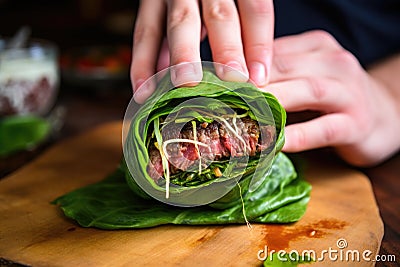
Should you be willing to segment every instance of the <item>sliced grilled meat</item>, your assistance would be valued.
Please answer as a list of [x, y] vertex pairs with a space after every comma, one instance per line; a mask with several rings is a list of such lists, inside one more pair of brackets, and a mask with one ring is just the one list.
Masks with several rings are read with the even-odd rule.
[[[196, 139], [194, 138], [192, 122], [182, 125], [169, 125], [162, 130], [163, 141], [174, 139], [185, 139], [196, 140], [204, 145], [197, 145], [187, 142], [181, 142], [171, 143], [166, 146], [166, 155], [170, 164], [170, 170], [172, 174], [181, 171], [186, 171], [192, 166], [198, 166], [200, 157], [202, 162], [215, 161], [225, 158], [233, 157], [254, 156], [258, 153], [268, 148], [273, 144], [275, 137], [275, 128], [272, 126], [259, 126], [257, 122], [248, 117], [237, 119], [234, 124], [233, 119], [228, 119], [224, 122], [214, 121], [210, 123], [196, 123]], [[154, 180], [158, 180], [163, 174], [161, 157], [158, 149], [153, 144], [149, 149], [149, 154], [151, 163], [148, 167], [148, 173]]]

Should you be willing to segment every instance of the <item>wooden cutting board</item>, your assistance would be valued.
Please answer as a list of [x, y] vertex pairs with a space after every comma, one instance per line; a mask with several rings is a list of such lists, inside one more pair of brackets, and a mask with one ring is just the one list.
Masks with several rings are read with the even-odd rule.
[[[357, 250], [360, 256], [367, 250], [372, 251], [367, 256], [372, 259], [378, 252], [383, 234], [383, 226], [369, 180], [362, 173], [344, 167], [321, 162], [308, 162], [305, 177], [313, 186], [310, 202], [305, 216], [297, 223], [285, 225], [252, 224], [252, 230], [243, 225], [209, 226], [177, 226], [171, 225], [139, 230], [103, 230], [79, 227], [75, 222], [65, 218], [58, 207], [50, 204], [53, 199], [76, 188], [101, 180], [116, 168], [122, 156], [121, 133], [121, 123], [117, 122], [104, 125], [82, 135], [72, 138], [54, 146], [37, 159], [20, 170], [0, 181], [0, 258], [34, 266], [213, 266], [260, 266], [266, 251], [281, 250], [288, 252], [295, 249], [301, 254], [306, 250], [315, 251], [319, 259], [323, 250], [337, 250], [336, 255], [333, 251], [330, 258], [325, 252], [323, 262], [316, 262], [313, 266], [372, 266], [374, 262], [352, 261], [351, 252]], [[334, 261], [335, 254], [339, 259]], [[346, 247], [338, 247], [346, 243]], [[340, 254], [344, 255], [340, 261]]]

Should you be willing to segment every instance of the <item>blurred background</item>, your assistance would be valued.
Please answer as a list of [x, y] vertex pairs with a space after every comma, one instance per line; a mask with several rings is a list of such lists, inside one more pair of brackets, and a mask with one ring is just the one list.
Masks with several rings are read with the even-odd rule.
[[[34, 1], [22, 0], [0, 0], [0, 177], [4, 176], [31, 160], [56, 141], [72, 136], [106, 122], [122, 119], [126, 108], [132, 96], [132, 91], [129, 78], [129, 68], [131, 56], [132, 32], [139, 0], [115, 0], [111, 1], [95, 0], [38, 0]], [[16, 39], [22, 40], [19, 48], [23, 49], [33, 40], [44, 40], [54, 45], [56, 49], [54, 69], [58, 75], [55, 83], [48, 85], [48, 80], [53, 80], [48, 72], [38, 70], [39, 63], [24, 59], [17, 61], [12, 58], [12, 67], [5, 55]], [[50, 106], [46, 109], [30, 108], [22, 111], [12, 106], [17, 97], [26, 106], [35, 99], [35, 105]], [[38, 51], [35, 46], [29, 53], [37, 57]], [[54, 100], [49, 104], [43, 102], [52, 96]], [[47, 69], [54, 65], [44, 64]], [[35, 75], [28, 68], [34, 69]]]
[[131, 40], [132, 26], [139, 0], [115, 0], [111, 1], [95, 0], [59, 0], [55, 1], [47, 0], [38, 0], [34, 1], [24, 0], [0, 0], [0, 35], [5, 36], [13, 36], [21, 26], [26, 25], [31, 27], [33, 36], [52, 40], [56, 42], [62, 50], [75, 46], [81, 45], [114, 44], [130, 44]]

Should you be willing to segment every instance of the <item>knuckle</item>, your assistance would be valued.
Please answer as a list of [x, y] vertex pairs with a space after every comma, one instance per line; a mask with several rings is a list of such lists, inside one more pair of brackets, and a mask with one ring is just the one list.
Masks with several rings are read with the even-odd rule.
[[192, 12], [189, 6], [183, 6], [181, 7], [172, 9], [168, 16], [168, 22], [169, 28], [174, 28], [181, 24], [182, 23], [188, 20], [191, 20], [192, 16]]
[[275, 55], [273, 59], [273, 64], [277, 71], [281, 74], [287, 74], [291, 72], [293, 68], [290, 60], [285, 57], [287, 56], [279, 55]]
[[308, 77], [310, 78], [307, 78], [307, 82], [311, 91], [311, 96], [318, 102], [322, 101], [326, 96], [327, 94], [327, 87], [326, 87], [324, 82], [320, 79], [312, 77]]
[[295, 150], [293, 151], [299, 151], [308, 148], [308, 144], [306, 134], [304, 127], [296, 127], [293, 132], [294, 142], [292, 142], [294, 145], [293, 149]]
[[344, 49], [340, 49], [342, 50], [336, 52], [335, 55], [335, 61], [340, 62], [338, 63], [342, 63], [345, 65], [356, 65], [357, 60], [354, 55], [350, 52]]
[[312, 38], [313, 38], [315, 42], [326, 45], [331, 45], [338, 46], [338, 44], [336, 40], [331, 34], [326, 31], [322, 30], [314, 30], [309, 33]]
[[346, 73], [350, 74], [354, 74], [358, 73], [359, 70], [360, 72], [361, 67], [358, 61], [354, 55], [350, 52], [344, 49], [340, 49], [342, 50], [337, 51], [333, 54], [332, 59], [334, 61], [333, 64], [337, 64], [341, 69], [346, 71]]
[[159, 32], [155, 27], [147, 26], [142, 25], [138, 24], [135, 29], [134, 33], [133, 44], [134, 46], [142, 42], [147, 39], [152, 38], [153, 38], [159, 34]]
[[205, 11], [206, 16], [207, 14], [211, 20], [224, 21], [228, 21], [234, 19], [236, 10], [236, 8], [233, 3], [234, 2], [228, 1], [212, 1], [211, 5], [207, 8], [209, 9]]
[[323, 128], [322, 129], [322, 136], [323, 140], [322, 141], [324, 144], [331, 145], [335, 144], [336, 141], [339, 136], [339, 128], [334, 125], [334, 124], [329, 122], [325, 122], [325, 124]]

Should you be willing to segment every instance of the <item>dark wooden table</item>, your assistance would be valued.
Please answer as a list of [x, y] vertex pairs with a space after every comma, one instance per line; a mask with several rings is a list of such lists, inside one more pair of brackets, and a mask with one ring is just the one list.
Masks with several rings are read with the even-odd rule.
[[[54, 141], [55, 143], [88, 130], [103, 123], [122, 119], [132, 95], [129, 82], [111, 88], [105, 89], [85, 88], [73, 89], [69, 86], [61, 86], [57, 106], [65, 108], [66, 113], [63, 127], [59, 134]], [[376, 198], [384, 224], [385, 231], [379, 255], [395, 255], [397, 261], [393, 262], [377, 262], [376, 266], [399, 266], [400, 260], [400, 188], [399, 184], [400, 180], [400, 152], [392, 158], [376, 167], [363, 169], [358, 169], [368, 176], [372, 184]], [[45, 147], [35, 153], [25, 155], [8, 162], [9, 170], [0, 172], [0, 176], [16, 170], [32, 159], [40, 154], [47, 147]], [[317, 151], [307, 152], [319, 156], [327, 157], [327, 160], [340, 160], [331, 151], [319, 150]], [[5, 259], [2, 259], [0, 254], [0, 266], [21, 266], [16, 263], [9, 262]], [[0, 168], [5, 166], [4, 162]]]
[[400, 266], [400, 152], [386, 162], [378, 166], [372, 168], [361, 170], [370, 178], [384, 224], [384, 231], [385, 231], [380, 251], [380, 255], [396, 255], [396, 262], [390, 263], [389, 262], [376, 264], [376, 266]]

